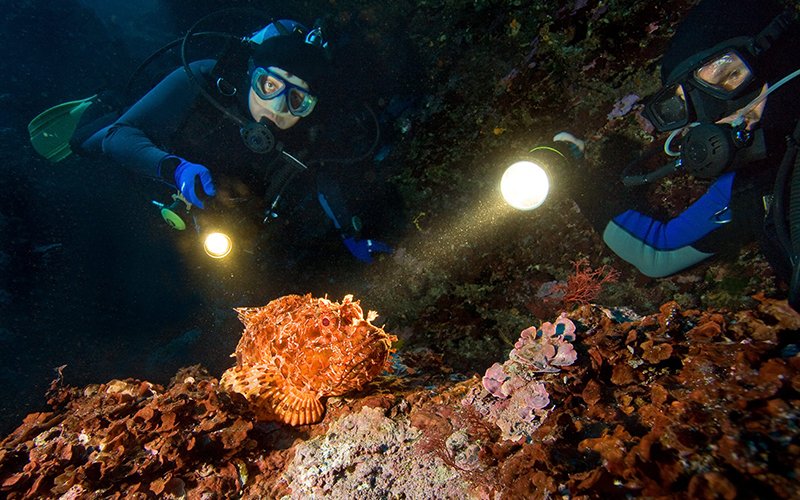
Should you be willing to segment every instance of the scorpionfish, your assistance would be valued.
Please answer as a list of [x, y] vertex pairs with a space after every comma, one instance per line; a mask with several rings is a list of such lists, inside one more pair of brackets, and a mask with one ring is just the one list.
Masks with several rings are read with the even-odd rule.
[[353, 390], [358, 390], [384, 370], [389, 370], [393, 343], [397, 338], [371, 323], [378, 315], [371, 310], [365, 318], [358, 301], [354, 301], [352, 295], [346, 295], [341, 303], [331, 301], [326, 298], [314, 298], [308, 294], [283, 296], [262, 307], [236, 309], [245, 328], [235, 352], [236, 365], [224, 372], [220, 380], [223, 389], [239, 393], [246, 397], [258, 420], [277, 420], [294, 426], [319, 422], [324, 414], [323, 398], [340, 395]]

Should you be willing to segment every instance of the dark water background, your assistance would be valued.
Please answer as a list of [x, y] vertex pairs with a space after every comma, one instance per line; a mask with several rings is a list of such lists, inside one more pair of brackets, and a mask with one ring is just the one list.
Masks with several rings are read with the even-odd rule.
[[[0, 430], [7, 434], [29, 412], [46, 410], [44, 393], [62, 364], [66, 383], [78, 386], [131, 376], [165, 384], [178, 367], [200, 362], [217, 375], [229, 365], [241, 328], [231, 307], [262, 304], [282, 293], [338, 293], [337, 274], [358, 273], [358, 267], [345, 253], [333, 253], [323, 282], [307, 271], [304, 279], [288, 279], [287, 264], [253, 257], [234, 265], [216, 265], [198, 254], [196, 246], [167, 228], [150, 202], [155, 192], [109, 162], [72, 157], [55, 165], [37, 156], [28, 142], [26, 125], [36, 114], [58, 103], [89, 96], [109, 86], [119, 86], [144, 57], [188, 28], [198, 17], [234, 2], [215, 2], [63, 0], [52, 2], [36, 0], [8, 3], [0, 18], [0, 134], [0, 375]], [[268, 9], [266, 2], [239, 2], [244, 5]], [[384, 88], [375, 91], [389, 97], [398, 89]], [[319, 11], [298, 18], [311, 23]]]

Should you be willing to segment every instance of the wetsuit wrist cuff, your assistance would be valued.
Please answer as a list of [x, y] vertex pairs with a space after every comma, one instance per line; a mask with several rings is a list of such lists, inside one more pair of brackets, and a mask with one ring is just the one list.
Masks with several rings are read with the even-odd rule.
[[175, 181], [175, 172], [177, 168], [181, 163], [181, 159], [176, 156], [170, 155], [163, 158], [159, 164], [158, 173], [160, 178], [166, 181], [171, 182]]

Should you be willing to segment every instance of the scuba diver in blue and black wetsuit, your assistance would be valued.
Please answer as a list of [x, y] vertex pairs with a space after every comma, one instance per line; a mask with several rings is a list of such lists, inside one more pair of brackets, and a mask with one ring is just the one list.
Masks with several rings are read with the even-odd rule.
[[[390, 252], [391, 248], [384, 243], [359, 237], [359, 219], [350, 214], [335, 172], [325, 168], [312, 168], [313, 161], [302, 160], [310, 132], [291, 130], [315, 111], [330, 66], [328, 47], [319, 24], [310, 30], [296, 21], [281, 20], [272, 22], [247, 38], [227, 36], [234, 48], [216, 60], [208, 59], [191, 62], [186, 61], [185, 44], [195, 33], [194, 26], [183, 40], [182, 52], [183, 66], [173, 71], [136, 102], [120, 112], [113, 112], [104, 95], [68, 104], [69, 119], [83, 115], [78, 123], [67, 124], [61, 129], [53, 125], [64, 112], [38, 117], [30, 126], [32, 141], [38, 152], [56, 162], [73, 151], [84, 156], [109, 158], [142, 175], [174, 185], [179, 193], [176, 197], [188, 207], [208, 208], [205, 203], [216, 197], [214, 204], [218, 207], [255, 198], [265, 223], [276, 216], [276, 211], [290, 181], [303, 178], [304, 187], [336, 229], [347, 249], [360, 261], [370, 262], [375, 252]], [[181, 218], [168, 209], [170, 225], [183, 225]]]
[[[597, 178], [599, 169], [581, 168], [580, 161], [563, 162], [563, 158], [582, 158], [584, 142], [565, 132], [556, 136], [553, 145], [559, 149], [568, 193], [614, 252], [649, 277], [663, 277], [676, 273], [715, 255], [740, 248], [744, 243], [758, 240], [779, 276], [791, 284], [790, 301], [796, 308], [800, 302], [800, 174], [798, 148], [800, 141], [800, 33], [794, 12], [784, 10], [777, 2], [762, 0], [702, 0], [680, 24], [661, 62], [662, 89], [645, 102], [645, 115], [659, 132], [673, 132], [664, 149], [678, 159], [648, 173], [642, 170], [646, 155], [631, 163], [618, 179]], [[649, 183], [681, 169], [711, 182], [704, 194], [670, 221], [654, 217], [645, 192]], [[789, 218], [790, 192], [793, 215]], [[597, 186], [608, 186], [599, 192]]]

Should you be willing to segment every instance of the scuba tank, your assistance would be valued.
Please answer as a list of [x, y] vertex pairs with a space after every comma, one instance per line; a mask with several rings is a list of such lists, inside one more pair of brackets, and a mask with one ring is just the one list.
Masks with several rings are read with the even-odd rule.
[[780, 166], [776, 177], [772, 203], [767, 222], [772, 224], [778, 239], [779, 246], [786, 258], [790, 269], [788, 303], [794, 309], [800, 312], [800, 120], [795, 128], [793, 133], [788, 139], [788, 147]]

